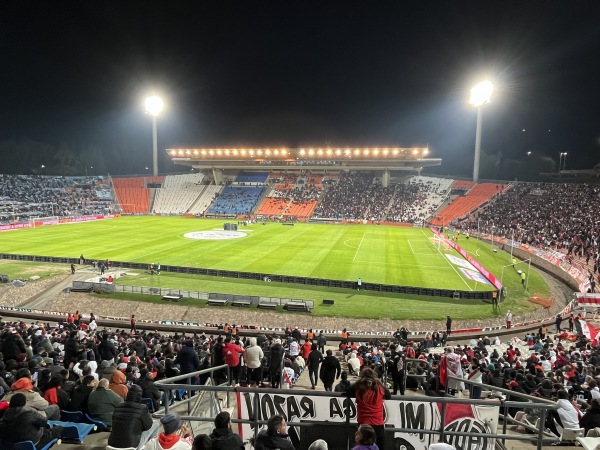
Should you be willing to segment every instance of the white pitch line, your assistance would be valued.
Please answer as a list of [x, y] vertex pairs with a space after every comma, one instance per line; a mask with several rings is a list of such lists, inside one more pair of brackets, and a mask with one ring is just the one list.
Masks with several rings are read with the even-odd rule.
[[[469, 289], [469, 290], [473, 291], [473, 288], [471, 288], [464, 278], [460, 274], [454, 266], [454, 265], [450, 263], [448, 259], [442, 253], [438, 248], [437, 250], [438, 252], [456, 273], [459, 277], [465, 284]], [[424, 232], [425, 231], [421, 230], [424, 235], [427, 236]]]
[[353, 260], [353, 262], [355, 261], [356, 257], [357, 256], [363, 241], [366, 233], [366, 230], [363, 234], [363, 237], [362, 237], [358, 247], [355, 253]]
[[414, 256], [415, 254], [415, 252], [410, 242], [410, 240], [407, 240], [407, 242], [410, 248], [411, 248], [411, 252], [412, 252]]

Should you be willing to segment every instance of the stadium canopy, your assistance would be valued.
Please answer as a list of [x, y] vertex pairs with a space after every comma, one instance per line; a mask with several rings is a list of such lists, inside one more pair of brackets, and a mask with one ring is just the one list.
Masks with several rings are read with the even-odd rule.
[[310, 169], [355, 170], [407, 171], [420, 173], [424, 167], [439, 166], [442, 162], [441, 158], [427, 158], [430, 152], [426, 147], [407, 148], [393, 147], [381, 148], [377, 147], [359, 148], [354, 147], [338, 148], [306, 148], [170, 148], [165, 150], [175, 164], [188, 166], [197, 169], [247, 169], [251, 167], [259, 167], [271, 170]]

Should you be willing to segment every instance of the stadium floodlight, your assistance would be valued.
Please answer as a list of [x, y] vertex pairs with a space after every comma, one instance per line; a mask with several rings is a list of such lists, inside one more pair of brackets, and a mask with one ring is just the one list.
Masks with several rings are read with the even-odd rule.
[[477, 123], [476, 132], [475, 149], [473, 173], [473, 181], [478, 183], [480, 161], [481, 139], [482, 117], [482, 106], [490, 101], [493, 90], [493, 85], [488, 79], [478, 84], [471, 89], [471, 95], [470, 102], [472, 105], [477, 107]]
[[153, 175], [158, 177], [157, 146], [157, 116], [163, 111], [164, 105], [163, 100], [159, 97], [155, 95], [151, 95], [145, 99], [145, 112], [152, 116], [153, 147]]

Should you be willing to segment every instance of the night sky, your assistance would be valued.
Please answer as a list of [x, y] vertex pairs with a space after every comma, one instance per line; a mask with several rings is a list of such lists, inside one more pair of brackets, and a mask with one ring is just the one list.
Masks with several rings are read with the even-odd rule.
[[19, 164], [19, 173], [44, 164], [57, 171], [55, 153], [65, 149], [82, 156], [83, 164], [116, 174], [141, 173], [151, 164], [151, 120], [143, 112], [143, 97], [153, 91], [164, 97], [166, 108], [158, 123], [160, 172], [181, 171], [164, 156], [165, 147], [429, 146], [433, 156], [444, 159], [439, 174], [471, 175], [477, 111], [467, 103], [471, 86], [488, 76], [496, 86], [492, 102], [483, 109], [482, 179], [498, 174], [509, 178], [527, 165], [556, 170], [560, 152], [568, 152], [566, 168], [589, 169], [600, 161], [600, 1], [327, 1], [200, 1], [110, 1], [16, 1], [0, 5], [0, 172], [10, 172]]

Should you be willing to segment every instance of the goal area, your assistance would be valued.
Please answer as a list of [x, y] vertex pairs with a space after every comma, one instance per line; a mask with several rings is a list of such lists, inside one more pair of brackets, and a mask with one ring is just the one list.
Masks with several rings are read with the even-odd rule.
[[30, 225], [32, 228], [41, 226], [52, 225], [57, 225], [61, 222], [59, 222], [59, 217], [57, 216], [49, 216], [45, 217], [30, 217], [29, 220]]

